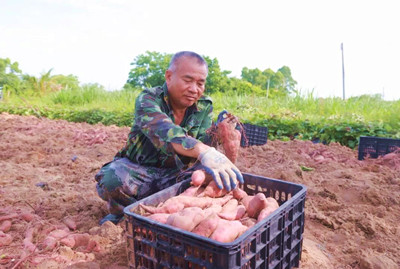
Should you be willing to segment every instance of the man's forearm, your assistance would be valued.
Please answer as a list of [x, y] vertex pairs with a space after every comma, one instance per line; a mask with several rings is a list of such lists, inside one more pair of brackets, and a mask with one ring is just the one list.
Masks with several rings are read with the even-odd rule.
[[197, 159], [200, 154], [204, 152], [210, 148], [209, 146], [199, 141], [192, 149], [185, 149], [181, 144], [171, 143], [173, 148], [174, 148], [175, 152], [181, 155], [189, 157], [196, 158]]

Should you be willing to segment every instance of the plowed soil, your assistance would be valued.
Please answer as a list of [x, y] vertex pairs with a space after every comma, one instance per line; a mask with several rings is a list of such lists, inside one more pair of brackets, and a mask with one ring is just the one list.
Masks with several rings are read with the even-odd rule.
[[[130, 128], [120, 128], [115, 126], [93, 125], [25, 116], [10, 115], [2, 113], [0, 120], [0, 268], [127, 268], [126, 243], [123, 223], [117, 225], [107, 222], [99, 227], [98, 222], [107, 212], [106, 206], [96, 193], [94, 176], [103, 164], [111, 160], [117, 151], [123, 146]], [[269, 140], [266, 145], [242, 148], [237, 165], [244, 172], [303, 184], [308, 187], [305, 211], [306, 215], [301, 268], [400, 268], [400, 154], [393, 153], [377, 159], [357, 160], [357, 151], [335, 144], [325, 145], [302, 141], [295, 140], [287, 142]]]

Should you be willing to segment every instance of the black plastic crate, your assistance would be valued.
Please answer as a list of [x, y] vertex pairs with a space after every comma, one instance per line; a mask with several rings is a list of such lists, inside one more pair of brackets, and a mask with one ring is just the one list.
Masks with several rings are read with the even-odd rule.
[[306, 187], [298, 184], [247, 174], [243, 174], [245, 182], [242, 187], [250, 195], [262, 192], [268, 197], [274, 197], [281, 206], [265, 219], [249, 229], [243, 234], [231, 243], [221, 243], [202, 236], [154, 221], [135, 213], [140, 203], [148, 205], [156, 205], [180, 193], [190, 186], [190, 180], [184, 181], [132, 204], [124, 209], [127, 241], [127, 254], [130, 268], [184, 268], [247, 269], [259, 268], [270, 269], [289, 269], [293, 267], [298, 267], [301, 257], [304, 227], [304, 210], [306, 194]]
[[244, 147], [255, 145], [263, 145], [267, 143], [268, 132], [268, 128], [263, 126], [254, 125], [246, 123], [241, 125], [243, 127], [241, 141], [241, 146]]
[[395, 151], [400, 148], [400, 139], [395, 139], [376, 137], [361, 136], [360, 139], [358, 149], [358, 159], [363, 160], [367, 156], [372, 158], [376, 158]]

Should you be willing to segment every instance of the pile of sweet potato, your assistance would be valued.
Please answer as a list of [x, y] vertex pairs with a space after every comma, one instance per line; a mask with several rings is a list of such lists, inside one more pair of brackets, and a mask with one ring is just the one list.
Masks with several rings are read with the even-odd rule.
[[229, 192], [224, 189], [219, 189], [213, 180], [206, 179], [204, 171], [200, 170], [194, 172], [192, 176], [192, 186], [177, 196], [172, 197], [156, 206], [152, 206], [140, 204], [143, 215], [153, 220], [166, 224], [207, 237], [217, 241], [226, 243], [231, 242], [245, 232], [246, 230], [270, 215], [270, 214], [280, 206], [275, 199], [270, 197], [267, 198], [263, 193], [259, 193], [253, 196], [249, 195], [241, 189], [237, 188]]

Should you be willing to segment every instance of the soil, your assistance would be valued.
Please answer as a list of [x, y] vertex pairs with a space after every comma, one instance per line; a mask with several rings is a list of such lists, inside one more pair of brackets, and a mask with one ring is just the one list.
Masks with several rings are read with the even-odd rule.
[[[0, 120], [0, 268], [127, 268], [126, 242], [123, 222], [117, 225], [107, 222], [99, 227], [98, 222], [107, 212], [106, 203], [97, 196], [94, 176], [103, 164], [111, 160], [117, 151], [123, 146], [130, 128], [79, 123], [26, 116], [19, 116], [2, 113]], [[378, 268], [387, 269], [400, 267], [400, 154], [393, 153], [377, 159], [357, 160], [357, 151], [334, 143], [329, 145], [317, 144], [307, 141], [269, 141], [266, 145], [241, 148], [237, 165], [244, 172], [303, 184], [308, 187], [305, 208], [305, 224], [301, 268]]]

